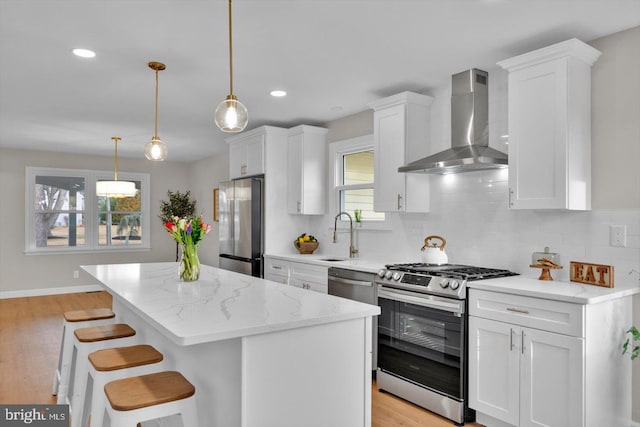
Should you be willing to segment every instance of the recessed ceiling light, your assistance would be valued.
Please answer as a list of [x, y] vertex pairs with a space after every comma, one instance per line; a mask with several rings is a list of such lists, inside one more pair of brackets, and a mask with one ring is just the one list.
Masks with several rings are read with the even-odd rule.
[[271, 96], [276, 97], [283, 97], [287, 95], [286, 91], [280, 90], [272, 90], [270, 93]]
[[77, 48], [72, 50], [73, 54], [80, 57], [85, 58], [92, 58], [96, 56], [95, 52], [87, 49]]

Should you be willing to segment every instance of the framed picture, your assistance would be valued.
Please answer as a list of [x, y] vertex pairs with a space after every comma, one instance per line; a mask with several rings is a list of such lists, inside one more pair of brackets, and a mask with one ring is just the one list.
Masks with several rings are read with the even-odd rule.
[[218, 202], [219, 190], [218, 188], [214, 188], [213, 191], [213, 220], [214, 222], [218, 222], [219, 220], [218, 216], [219, 208]]

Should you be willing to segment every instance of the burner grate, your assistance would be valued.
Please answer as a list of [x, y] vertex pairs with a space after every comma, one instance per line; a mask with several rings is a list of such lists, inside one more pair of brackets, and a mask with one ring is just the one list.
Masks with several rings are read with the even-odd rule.
[[408, 263], [404, 264], [392, 264], [385, 266], [389, 270], [420, 274], [426, 274], [432, 276], [446, 277], [470, 281], [493, 278], [513, 276], [518, 274], [508, 270], [451, 264], [439, 265], [435, 265], [420, 263]]

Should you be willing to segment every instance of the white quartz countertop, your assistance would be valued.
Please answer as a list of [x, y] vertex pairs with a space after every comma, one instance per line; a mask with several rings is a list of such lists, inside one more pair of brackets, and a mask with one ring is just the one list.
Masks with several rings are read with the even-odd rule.
[[499, 278], [468, 282], [468, 286], [472, 289], [478, 289], [534, 297], [580, 304], [593, 304], [640, 293], [640, 282], [632, 279], [615, 280], [614, 288], [607, 288], [591, 285], [580, 284], [575, 282], [543, 281], [537, 279], [514, 276], [514, 277]]
[[189, 345], [279, 331], [378, 315], [380, 311], [379, 307], [303, 289], [204, 265], [203, 264], [199, 281], [187, 283], [178, 280], [178, 263], [162, 263], [86, 265], [80, 267], [94, 277], [120, 302], [136, 312], [162, 333], [178, 345]]
[[[263, 256], [272, 258], [324, 266], [331, 267], [336, 267], [372, 273], [377, 273], [380, 269], [384, 268], [385, 264], [389, 264], [389, 262], [362, 259], [358, 258], [351, 258], [328, 255], [312, 254], [266, 254]], [[339, 260], [337, 261], [327, 261], [329, 260]]]

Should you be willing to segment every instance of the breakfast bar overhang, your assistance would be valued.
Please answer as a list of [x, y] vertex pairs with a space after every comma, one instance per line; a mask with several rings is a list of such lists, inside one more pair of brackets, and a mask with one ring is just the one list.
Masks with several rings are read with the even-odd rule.
[[179, 282], [177, 262], [134, 264], [86, 265], [81, 268], [97, 279], [113, 297], [113, 309], [120, 321], [128, 323], [135, 329], [141, 342], [151, 344], [163, 353], [170, 368], [181, 372], [195, 385], [200, 425], [215, 427], [371, 426], [371, 337], [372, 317], [380, 313], [379, 307], [285, 285], [208, 266], [202, 266], [200, 278], [197, 282]]

